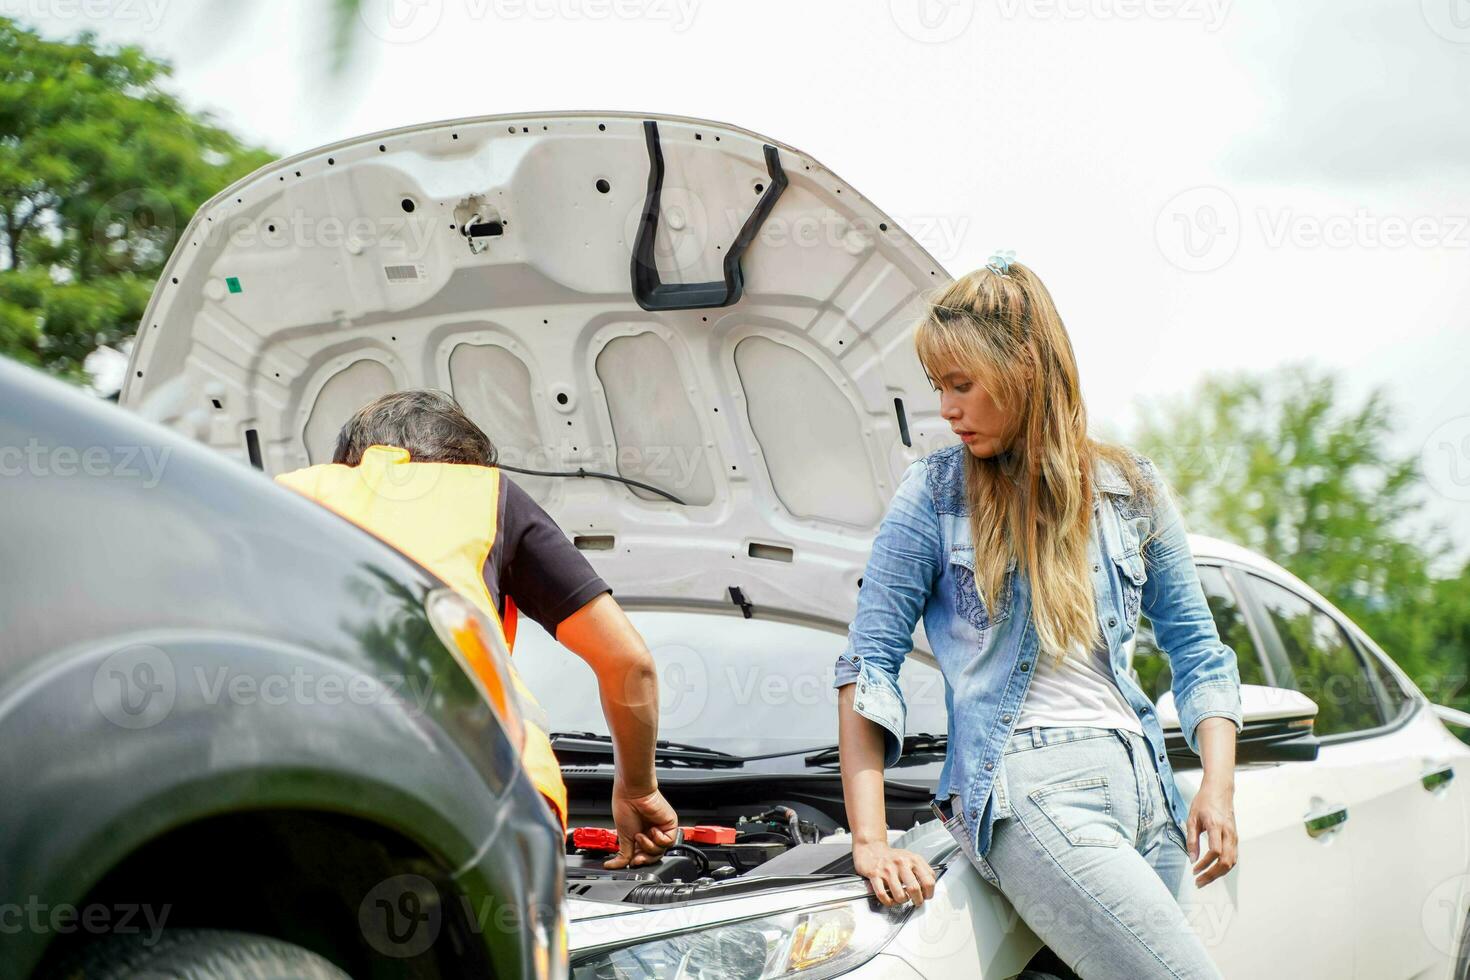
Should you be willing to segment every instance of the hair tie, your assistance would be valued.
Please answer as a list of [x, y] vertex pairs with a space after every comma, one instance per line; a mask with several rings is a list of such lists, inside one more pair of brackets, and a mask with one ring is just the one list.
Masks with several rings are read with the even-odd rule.
[[1015, 259], [1016, 254], [1014, 250], [1000, 250], [991, 255], [986, 264], [986, 268], [998, 275], [1007, 275], [1011, 264]]

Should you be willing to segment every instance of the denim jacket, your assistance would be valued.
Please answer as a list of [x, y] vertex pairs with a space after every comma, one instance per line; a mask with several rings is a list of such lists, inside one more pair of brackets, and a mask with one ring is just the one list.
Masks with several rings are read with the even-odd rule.
[[[905, 473], [873, 542], [846, 648], [837, 660], [835, 688], [855, 682], [854, 709], [884, 729], [885, 767], [899, 761], [907, 711], [897, 683], [903, 658], [912, 650], [914, 629], [922, 616], [925, 635], [944, 676], [949, 719], [947, 752], [936, 796], [941, 801], [958, 794], [979, 855], [987, 854], [997, 807], [992, 805], [992, 786], [1002, 777], [1003, 749], [1027, 692], [1040, 645], [1030, 615], [1029, 584], [1011, 562], [998, 600], [989, 609], [977, 594], [964, 472], [966, 446], [945, 448], [913, 463]], [[1151, 619], [1156, 638], [1172, 665], [1172, 688], [1187, 746], [1198, 755], [1196, 727], [1207, 716], [1225, 716], [1242, 726], [1236, 654], [1220, 640], [1193, 563], [1184, 524], [1150, 460], [1136, 455], [1143, 474], [1158, 489], [1152, 507], [1142, 494], [1133, 495], [1121, 471], [1104, 459], [1096, 465], [1093, 501], [1097, 532], [1090, 547], [1092, 584], [1114, 679], [1137, 716], [1155, 756], [1168, 806], [1182, 834], [1187, 813], [1165, 754], [1164, 737], [1151, 701], [1126, 671], [1127, 646], [1134, 634], [1140, 610]]]

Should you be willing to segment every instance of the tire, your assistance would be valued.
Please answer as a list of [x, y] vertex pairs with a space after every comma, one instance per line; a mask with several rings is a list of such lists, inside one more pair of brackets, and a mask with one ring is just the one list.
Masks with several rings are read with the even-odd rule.
[[56, 980], [350, 980], [348, 975], [320, 956], [298, 946], [267, 937], [238, 932], [198, 929], [167, 930], [151, 944], [146, 937], [115, 937], [88, 946], [74, 953], [51, 975]]

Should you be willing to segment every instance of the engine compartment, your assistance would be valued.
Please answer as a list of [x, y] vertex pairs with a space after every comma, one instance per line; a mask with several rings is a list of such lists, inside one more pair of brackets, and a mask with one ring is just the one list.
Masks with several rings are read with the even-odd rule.
[[824, 813], [803, 805], [776, 804], [723, 823], [681, 824], [675, 842], [656, 863], [621, 869], [606, 869], [602, 864], [617, 852], [616, 837], [605, 814], [599, 823], [578, 823], [575, 808], [567, 836], [566, 878], [568, 896], [588, 900], [657, 905], [750, 892], [811, 880], [813, 876], [851, 875], [851, 838]]

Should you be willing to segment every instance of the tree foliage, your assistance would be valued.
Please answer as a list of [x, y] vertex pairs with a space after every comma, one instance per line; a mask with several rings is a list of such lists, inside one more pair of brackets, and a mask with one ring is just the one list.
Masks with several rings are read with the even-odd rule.
[[1218, 536], [1258, 551], [1308, 582], [1368, 632], [1416, 681], [1432, 700], [1470, 711], [1470, 564], [1448, 579], [1433, 573], [1447, 555], [1444, 534], [1424, 520], [1425, 490], [1415, 459], [1390, 450], [1395, 419], [1385, 394], [1376, 391], [1352, 404], [1338, 376], [1297, 365], [1264, 374], [1210, 377], [1183, 401], [1145, 405], [1133, 445], [1154, 459], [1171, 483], [1191, 530]]
[[49, 40], [7, 18], [0, 18], [0, 353], [72, 379], [82, 377], [82, 360], [100, 344], [113, 344], [133, 334], [158, 275], [194, 210], [216, 191], [273, 158], [268, 152], [244, 146], [207, 115], [188, 112], [164, 87], [172, 68], [135, 47], [103, 48], [87, 33], [70, 42]]

